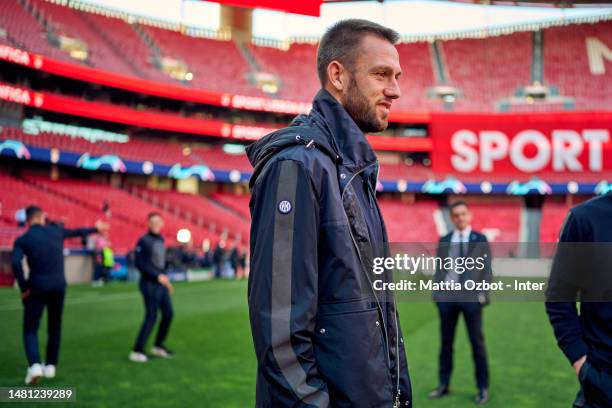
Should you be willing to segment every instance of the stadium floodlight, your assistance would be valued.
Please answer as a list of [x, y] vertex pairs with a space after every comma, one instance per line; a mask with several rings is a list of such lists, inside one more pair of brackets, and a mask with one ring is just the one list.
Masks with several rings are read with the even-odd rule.
[[192, 237], [192, 235], [189, 229], [183, 228], [177, 231], [177, 240], [179, 243], [186, 244], [190, 242]]

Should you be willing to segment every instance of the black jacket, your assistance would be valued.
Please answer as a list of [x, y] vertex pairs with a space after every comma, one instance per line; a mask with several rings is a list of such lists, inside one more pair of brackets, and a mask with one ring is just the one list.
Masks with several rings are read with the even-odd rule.
[[158, 274], [166, 274], [166, 251], [163, 236], [148, 232], [140, 238], [135, 249], [135, 265], [141, 274], [141, 280], [154, 282], [158, 282]]
[[412, 395], [401, 331], [393, 298], [375, 294], [369, 281], [373, 257], [387, 253], [387, 236], [375, 195], [378, 162], [364, 135], [344, 109], [328, 92], [321, 90], [316, 97], [310, 114], [297, 116], [290, 127], [270, 134], [247, 148], [248, 157], [255, 168], [251, 180], [251, 251], [248, 296], [251, 326], [258, 364], [256, 407], [391, 407], [397, 397], [403, 406], [411, 406]]
[[[607, 195], [595, 198], [577, 206], [570, 211], [567, 217], [559, 239], [559, 243], [548, 284], [546, 309], [559, 346], [572, 364], [585, 355], [590, 365], [612, 374], [612, 274], [612, 258], [610, 254], [612, 247], [612, 192]], [[576, 308], [576, 300], [582, 300], [579, 315]], [[575, 243], [590, 243], [585, 246]], [[583, 301], [588, 298], [594, 301]], [[592, 292], [598, 293], [595, 297]]]
[[[66, 281], [64, 273], [64, 240], [73, 237], [84, 236], [96, 232], [96, 228], [66, 229], [53, 223], [49, 225], [33, 225], [15, 241], [12, 253], [12, 269], [21, 291], [31, 290], [33, 292], [40, 292], [64, 290], [66, 286]], [[27, 259], [29, 273], [28, 280], [25, 279], [22, 262], [24, 255]]]
[[[467, 251], [465, 256], [475, 260], [479, 258], [482, 262], [483, 268], [465, 268], [465, 271], [458, 276], [461, 283], [467, 280], [491, 282], [492, 276], [492, 256], [490, 246], [485, 235], [472, 230], [469, 237], [469, 241]], [[434, 291], [433, 295], [436, 302], [451, 301], [477, 302], [489, 305], [490, 301], [488, 291], [465, 291]], [[456, 253], [458, 243], [451, 243], [453, 231], [440, 238], [436, 256], [440, 259], [445, 259], [451, 256], [451, 250]], [[441, 268], [437, 268], [434, 277], [434, 282], [441, 282], [445, 280], [448, 270]]]

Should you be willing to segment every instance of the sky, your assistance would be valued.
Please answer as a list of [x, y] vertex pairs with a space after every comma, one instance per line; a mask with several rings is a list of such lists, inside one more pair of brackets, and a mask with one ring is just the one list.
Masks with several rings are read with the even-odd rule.
[[[279, 40], [283, 40], [293, 36], [319, 37], [329, 25], [343, 18], [366, 18], [389, 26], [403, 35], [430, 35], [545, 21], [552, 21], [579, 16], [612, 15], [612, 8], [589, 8], [567, 9], [540, 7], [489, 6], [430, 0], [388, 0], [381, 4], [376, 1], [323, 4], [320, 17], [303, 16], [259, 9], [254, 11], [253, 32], [254, 36]], [[129, 0], [82, 0], [135, 14], [187, 25], [216, 30], [219, 24], [219, 12], [220, 6], [216, 3], [197, 0]]]

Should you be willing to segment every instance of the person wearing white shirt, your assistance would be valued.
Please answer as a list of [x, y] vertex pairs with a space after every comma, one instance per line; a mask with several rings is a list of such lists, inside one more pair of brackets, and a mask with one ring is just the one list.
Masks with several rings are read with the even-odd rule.
[[[433, 292], [440, 317], [441, 347], [439, 357], [439, 384], [429, 395], [429, 399], [437, 399], [450, 394], [450, 382], [453, 365], [453, 344], [459, 316], [463, 314], [468, 332], [474, 358], [477, 392], [474, 402], [478, 404], [484, 404], [488, 402], [489, 373], [482, 324], [482, 307], [489, 303], [487, 291], [469, 291], [464, 288], [460, 291], [448, 290]], [[462, 284], [467, 280], [491, 282], [491, 254], [488, 242], [484, 235], [473, 230], [471, 226], [472, 215], [467, 204], [463, 201], [456, 201], [449, 208], [454, 230], [441, 238], [438, 247], [437, 256], [442, 259], [453, 258], [453, 268], [439, 268], [434, 275], [434, 282], [453, 282]], [[468, 257], [483, 260], [484, 267], [468, 269], [462, 266]]]

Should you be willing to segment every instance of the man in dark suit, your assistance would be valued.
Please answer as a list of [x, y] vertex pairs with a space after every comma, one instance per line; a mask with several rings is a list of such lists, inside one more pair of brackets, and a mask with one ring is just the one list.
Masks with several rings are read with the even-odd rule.
[[[73, 237], [83, 237], [96, 232], [104, 232], [109, 228], [106, 223], [99, 221], [92, 228], [67, 229], [62, 226], [47, 222], [45, 212], [39, 206], [28, 206], [25, 211], [28, 230], [15, 241], [11, 256], [13, 272], [19, 287], [24, 307], [23, 330], [23, 341], [29, 366], [25, 381], [27, 385], [37, 384], [42, 377], [54, 378], [59, 357], [62, 316], [67, 282], [64, 272], [64, 240]], [[48, 322], [47, 327], [48, 337], [45, 366], [41, 365], [38, 343], [38, 330], [44, 309], [47, 309]], [[30, 275], [26, 277], [22, 263], [26, 257]]]
[[[475, 366], [475, 374], [478, 391], [474, 402], [478, 404], [486, 404], [489, 399], [488, 391], [489, 375], [482, 325], [482, 307], [490, 302], [486, 291], [465, 290], [463, 283], [469, 280], [490, 282], [491, 276], [491, 256], [489, 244], [484, 235], [471, 229], [472, 216], [465, 201], [457, 201], [450, 206], [450, 213], [455, 229], [440, 239], [436, 256], [442, 260], [450, 258], [454, 260], [454, 268], [445, 268], [447, 263], [442, 263], [442, 267], [437, 268], [434, 278], [435, 283], [456, 282], [462, 284], [463, 289], [459, 291], [447, 290], [434, 292], [434, 298], [440, 314], [441, 346], [439, 357], [439, 386], [429, 394], [429, 399], [437, 399], [450, 394], [450, 381], [453, 365], [453, 344], [459, 315], [463, 314], [470, 339]], [[461, 260], [469, 257], [475, 260], [480, 258], [482, 267], [467, 268], [458, 266], [463, 264]]]

